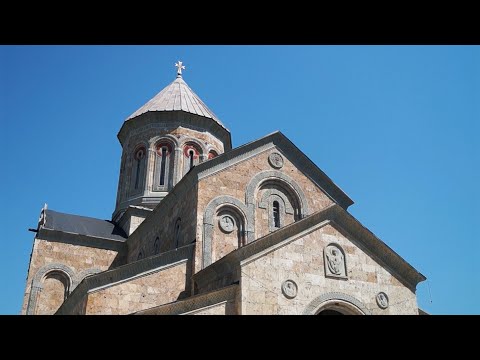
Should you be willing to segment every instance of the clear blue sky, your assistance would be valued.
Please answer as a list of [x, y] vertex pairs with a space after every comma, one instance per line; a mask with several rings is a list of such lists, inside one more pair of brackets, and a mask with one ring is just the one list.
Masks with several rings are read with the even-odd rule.
[[175, 78], [174, 62], [180, 59], [186, 64], [184, 79], [231, 130], [234, 148], [279, 129], [342, 188], [355, 202], [348, 211], [428, 278], [431, 291], [431, 303], [427, 282], [420, 283], [417, 292], [420, 307], [434, 314], [480, 313], [479, 231], [480, 171], [479, 137], [480, 133], [480, 46], [17, 46], [4, 46], [0, 48], [1, 190], [0, 313], [17, 314], [20, 310], [34, 234], [26, 230], [35, 227], [43, 204], [56, 211], [109, 219], [115, 204], [121, 148], [116, 135], [125, 119]]

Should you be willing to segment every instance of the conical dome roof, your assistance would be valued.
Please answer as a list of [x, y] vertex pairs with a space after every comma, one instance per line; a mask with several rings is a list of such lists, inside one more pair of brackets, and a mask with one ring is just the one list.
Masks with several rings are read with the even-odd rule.
[[225, 127], [218, 118], [193, 91], [187, 84], [179, 74], [176, 79], [162, 90], [144, 105], [127, 118], [126, 121], [130, 120], [144, 113], [152, 111], [183, 111], [212, 119], [225, 129]]

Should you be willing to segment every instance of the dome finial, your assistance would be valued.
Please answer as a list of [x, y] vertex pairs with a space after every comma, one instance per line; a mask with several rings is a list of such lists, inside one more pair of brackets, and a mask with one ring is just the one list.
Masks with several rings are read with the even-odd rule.
[[184, 67], [182, 61], [177, 61], [179, 62], [175, 63], [175, 67], [177, 67], [177, 78], [180, 77], [182, 77], [182, 69], [185, 69], [185, 65]]

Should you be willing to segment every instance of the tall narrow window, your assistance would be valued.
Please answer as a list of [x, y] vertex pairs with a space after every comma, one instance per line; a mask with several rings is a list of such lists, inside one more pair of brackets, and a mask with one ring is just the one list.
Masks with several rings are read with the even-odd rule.
[[138, 189], [140, 173], [140, 168], [141, 162], [140, 164], [140, 159], [137, 159], [136, 164], [137, 162], [136, 170], [136, 174], [135, 179], [136, 177], [135, 183], [135, 187], [133, 188]]
[[155, 165], [153, 187], [153, 191], [164, 191], [169, 190], [169, 188], [172, 184], [173, 167], [173, 163], [172, 145], [163, 140], [161, 142], [157, 143], [155, 149]]
[[280, 212], [279, 205], [278, 201], [274, 201], [273, 204], [272, 208], [273, 212], [273, 219], [274, 227], [276, 228], [280, 228]]
[[134, 189], [137, 190], [141, 184], [142, 170], [142, 166], [144, 161], [145, 155], [145, 150], [141, 147], [135, 154], [136, 165]]
[[167, 149], [166, 147], [162, 147], [161, 152], [161, 160], [160, 179], [160, 186], [164, 186], [165, 184], [165, 173], [166, 161]]
[[192, 168], [198, 164], [203, 153], [200, 145], [196, 144], [190, 142], [190, 143], [185, 144], [183, 153], [184, 157], [183, 164], [183, 173], [184, 175], [189, 172]]
[[189, 152], [189, 169], [191, 169], [194, 165], [194, 152], [195, 151], [191, 150]]
[[178, 248], [180, 239], [180, 234], [181, 220], [182, 219], [178, 218], [175, 224], [175, 230], [174, 234], [175, 244], [175, 248]]

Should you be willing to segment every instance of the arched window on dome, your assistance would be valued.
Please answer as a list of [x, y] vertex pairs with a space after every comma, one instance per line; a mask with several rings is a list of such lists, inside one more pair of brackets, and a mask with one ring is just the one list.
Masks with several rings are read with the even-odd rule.
[[218, 153], [216, 151], [212, 150], [210, 150], [208, 154], [208, 160], [212, 159], [218, 156]]
[[145, 174], [146, 152], [145, 147], [140, 147], [135, 151], [134, 156], [134, 160], [132, 169], [133, 175], [132, 173], [133, 191], [138, 192], [142, 189], [144, 182]]
[[154, 188], [153, 186], [154, 191], [167, 191], [171, 188], [172, 184], [173, 176], [173, 149], [172, 145], [168, 142], [159, 142], [155, 148], [155, 165]]
[[194, 143], [187, 143], [184, 147], [184, 174], [185, 174], [196, 165], [200, 162], [200, 156], [202, 153], [200, 146]]

